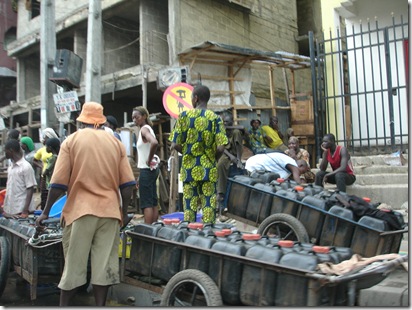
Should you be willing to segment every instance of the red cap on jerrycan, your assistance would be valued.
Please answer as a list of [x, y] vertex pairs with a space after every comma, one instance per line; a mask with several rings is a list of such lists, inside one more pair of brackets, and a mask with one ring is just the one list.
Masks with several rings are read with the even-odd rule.
[[278, 245], [282, 251], [283, 255], [284, 254], [290, 253], [295, 251], [294, 246], [295, 245], [294, 241], [290, 240], [279, 240], [278, 243]]
[[174, 224], [174, 220], [176, 219], [164, 219], [163, 222], [165, 225], [170, 225]]
[[315, 253], [319, 253], [326, 254], [330, 252], [330, 247], [326, 246], [316, 246], [315, 244], [312, 248], [312, 249]]
[[256, 245], [261, 238], [261, 235], [259, 234], [254, 234], [250, 233], [252, 234], [244, 234], [243, 233], [242, 238], [244, 242], [247, 246], [252, 246]]
[[223, 240], [227, 241], [227, 232], [225, 232], [221, 230], [217, 231], [214, 232], [214, 233], [218, 240]]
[[187, 227], [190, 229], [202, 230], [203, 228], [203, 223], [193, 222], [191, 223], [189, 223]]
[[332, 253], [329, 246], [313, 246], [312, 249], [315, 254], [318, 258], [318, 261], [322, 263], [325, 262], [331, 263], [335, 264], [340, 262], [339, 257], [337, 253]]
[[230, 229], [225, 228], [225, 229], [220, 230], [226, 234], [226, 235], [230, 235], [232, 232], [232, 230]]
[[249, 240], [247, 241], [251, 240], [251, 241], [255, 240], [259, 240], [261, 239], [261, 235], [259, 234], [243, 234], [242, 237], [243, 240]]
[[280, 247], [291, 248], [294, 246], [294, 241], [290, 240], [279, 240], [278, 244]]

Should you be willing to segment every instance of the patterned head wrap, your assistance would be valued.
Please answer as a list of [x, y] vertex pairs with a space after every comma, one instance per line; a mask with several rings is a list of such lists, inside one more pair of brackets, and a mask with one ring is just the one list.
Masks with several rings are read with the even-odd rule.
[[55, 131], [53, 131], [55, 130], [51, 128], [48, 128], [44, 129], [42, 133], [43, 133], [43, 137], [52, 138], [58, 138], [58, 137]]

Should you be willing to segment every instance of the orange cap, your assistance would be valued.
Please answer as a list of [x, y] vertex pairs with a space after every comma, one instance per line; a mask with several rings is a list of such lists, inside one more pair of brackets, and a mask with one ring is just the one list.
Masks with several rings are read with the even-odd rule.
[[257, 240], [261, 239], [261, 235], [259, 234], [243, 234], [242, 237], [243, 240]]
[[329, 253], [330, 249], [328, 246], [313, 246], [312, 249], [315, 253], [322, 253], [326, 254]]
[[226, 232], [220, 231], [216, 231], [214, 232], [215, 236], [220, 237], [224, 237], [228, 234]]
[[282, 183], [285, 181], [283, 178], [277, 178], [277, 182]]
[[165, 225], [170, 225], [174, 223], [173, 220], [175, 219], [164, 219], [163, 222]]
[[371, 201], [372, 200], [368, 197], [364, 197], [362, 198], [365, 202], [370, 203]]
[[284, 247], [290, 248], [294, 246], [294, 241], [290, 240], [279, 240], [278, 243], [279, 246]]
[[222, 229], [221, 231], [225, 233], [227, 235], [231, 234], [232, 232], [232, 230], [230, 229]]
[[203, 223], [193, 222], [194, 223], [189, 223], [187, 227], [191, 229], [199, 229], [199, 230], [203, 229]]
[[302, 191], [305, 189], [301, 186], [296, 186], [293, 188], [297, 191]]

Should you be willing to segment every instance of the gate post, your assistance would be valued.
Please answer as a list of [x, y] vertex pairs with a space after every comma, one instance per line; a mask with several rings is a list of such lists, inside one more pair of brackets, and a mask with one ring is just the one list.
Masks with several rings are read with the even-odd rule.
[[316, 163], [320, 162], [319, 161], [319, 151], [320, 145], [319, 140], [321, 136], [319, 127], [319, 123], [318, 106], [319, 108], [318, 99], [318, 93], [316, 73], [316, 53], [314, 41], [314, 35], [312, 31], [309, 31], [309, 45], [310, 51], [311, 69], [312, 91], [313, 104], [314, 122], [315, 145]]
[[388, 98], [388, 103], [390, 123], [390, 132], [391, 138], [390, 136], [392, 151], [396, 150], [395, 149], [395, 136], [394, 119], [393, 96], [392, 79], [391, 64], [390, 53], [389, 42], [389, 38], [388, 27], [385, 27], [383, 32], [384, 36], [385, 59], [386, 65], [387, 80]]

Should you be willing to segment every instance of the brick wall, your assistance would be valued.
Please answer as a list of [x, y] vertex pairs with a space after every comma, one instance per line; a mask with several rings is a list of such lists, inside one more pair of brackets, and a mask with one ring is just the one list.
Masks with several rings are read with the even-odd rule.
[[[40, 15], [34, 18], [31, 18], [31, 12], [26, 9], [25, 1], [18, 1], [18, 20], [17, 35], [17, 39], [21, 39], [21, 38], [34, 32], [40, 32], [40, 27], [41, 23], [40, 19]], [[88, 0], [79, 0], [75, 1], [71, 0], [55, 0], [55, 12], [56, 20], [60, 20], [70, 12], [81, 7], [85, 6], [88, 2]]]
[[24, 88], [24, 97], [20, 99], [27, 99], [36, 96], [40, 95], [40, 66], [39, 61], [40, 55], [36, 53], [24, 59], [24, 73], [25, 77]]
[[140, 59], [141, 63], [148, 63], [169, 64], [169, 57], [167, 39], [169, 25], [168, 20], [168, 0], [159, 0], [155, 1], [149, 0], [142, 0], [140, 6], [140, 18], [141, 38]]
[[125, 69], [139, 64], [139, 34], [138, 25], [130, 21], [127, 22], [123, 20], [112, 18], [103, 23], [103, 44], [102, 67], [101, 75], [103, 75]]
[[[86, 71], [87, 48], [87, 29], [77, 29], [74, 33], [73, 48], [73, 52], [77, 55], [83, 59], [82, 72], [82, 76], [83, 78]], [[84, 78], [81, 79], [84, 81]]]
[[[176, 54], [191, 46], [208, 40], [243, 47], [266, 51], [284, 51], [298, 54], [298, 45], [295, 39], [298, 35], [296, 1], [285, 0], [267, 1], [244, 1], [244, 6], [237, 5], [224, 0], [205, 0], [201, 1], [184, 0], [180, 2], [180, 28], [174, 29], [176, 38]], [[257, 97], [270, 98], [268, 78], [268, 72], [265, 70], [253, 71], [253, 80], [252, 89]], [[302, 70], [295, 75], [297, 82], [296, 92], [310, 90], [310, 70]], [[276, 96], [285, 99], [284, 81], [282, 71], [276, 69], [274, 82]], [[291, 87], [291, 81], [289, 77], [289, 87]], [[244, 9], [249, 6], [250, 10]]]

